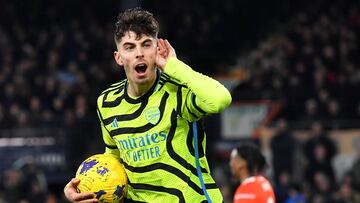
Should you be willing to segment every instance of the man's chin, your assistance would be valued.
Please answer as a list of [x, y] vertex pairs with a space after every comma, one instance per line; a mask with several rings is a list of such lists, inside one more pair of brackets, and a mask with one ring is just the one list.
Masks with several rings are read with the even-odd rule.
[[139, 85], [146, 85], [150, 83], [151, 79], [148, 77], [137, 77], [134, 82]]

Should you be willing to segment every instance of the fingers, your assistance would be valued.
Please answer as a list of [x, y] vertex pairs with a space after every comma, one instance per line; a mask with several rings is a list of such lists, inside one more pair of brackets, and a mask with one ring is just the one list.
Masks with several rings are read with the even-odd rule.
[[172, 50], [173, 48], [168, 41], [169, 40], [164, 40], [164, 46], [165, 46], [167, 50]]
[[80, 181], [80, 180], [74, 178], [68, 183], [67, 184], [64, 189], [64, 192], [67, 197], [69, 197], [73, 194], [75, 193], [76, 195], [77, 191], [76, 188]]
[[98, 201], [95, 197], [94, 193], [90, 192], [85, 192], [79, 193], [75, 190], [71, 190], [70, 192], [69, 190], [66, 196], [69, 200], [73, 202], [86, 203], [98, 202]]
[[163, 41], [160, 37], [157, 41], [158, 50], [160, 51], [164, 49], [164, 47], [162, 43], [162, 41]]
[[72, 178], [71, 183], [72, 185], [77, 186], [80, 182], [80, 180], [76, 178]]
[[76, 183], [77, 181], [73, 179], [68, 183], [67, 184], [64, 189], [64, 192], [66, 196], [67, 197], [69, 198], [72, 193], [76, 193], [77, 192], [76, 189], [76, 185], [79, 183]]
[[175, 51], [168, 41], [160, 38], [157, 41], [157, 47], [158, 45], [156, 60], [156, 64], [163, 72], [164, 70], [164, 68], [169, 58], [174, 57], [176, 57], [176, 55]]
[[166, 52], [166, 57], [176, 57], [176, 54], [174, 49], [168, 41], [169, 40], [162, 40], [161, 42], [163, 47], [165, 48]]
[[161, 38], [158, 39], [158, 46], [159, 44], [160, 48], [165, 49], [166, 47], [165, 40], [164, 40]]
[[72, 196], [72, 201], [84, 203], [89, 202], [96, 202], [98, 201], [95, 197], [94, 193], [90, 192], [83, 192], [81, 193], [74, 193]]
[[159, 53], [162, 57], [166, 58], [168, 53], [166, 45], [164, 40], [160, 38], [159, 40], [158, 38], [158, 49]]
[[85, 203], [89, 203], [98, 202], [98, 201], [95, 197], [94, 193], [90, 192], [83, 192], [79, 193], [76, 188], [80, 181], [79, 179], [74, 178], [65, 186], [64, 191], [64, 193], [67, 199], [71, 201], [72, 202]]

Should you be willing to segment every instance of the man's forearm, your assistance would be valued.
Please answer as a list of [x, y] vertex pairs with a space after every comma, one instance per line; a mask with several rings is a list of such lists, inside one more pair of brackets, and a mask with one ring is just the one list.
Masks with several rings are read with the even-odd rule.
[[165, 67], [165, 73], [169, 75], [179, 83], [185, 85], [191, 89], [196, 96], [196, 104], [203, 110], [208, 113], [216, 113], [220, 112], [226, 108], [230, 104], [232, 99], [229, 91], [220, 83], [212, 78], [195, 71], [187, 65], [181, 61], [175, 58], [170, 58]]

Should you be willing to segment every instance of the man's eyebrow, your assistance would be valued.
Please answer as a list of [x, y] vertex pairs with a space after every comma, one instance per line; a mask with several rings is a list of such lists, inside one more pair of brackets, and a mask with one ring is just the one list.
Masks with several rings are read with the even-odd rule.
[[126, 42], [121, 46], [130, 46], [135, 44], [130, 42]]
[[150, 39], [146, 39], [141, 43], [144, 44], [142, 43], [152, 42], [152, 40]]
[[[121, 46], [132, 46], [136, 44], [131, 42], [126, 42]], [[148, 42], [152, 42], [152, 40], [148, 38], [149, 39], [146, 39], [140, 43], [143, 44]]]

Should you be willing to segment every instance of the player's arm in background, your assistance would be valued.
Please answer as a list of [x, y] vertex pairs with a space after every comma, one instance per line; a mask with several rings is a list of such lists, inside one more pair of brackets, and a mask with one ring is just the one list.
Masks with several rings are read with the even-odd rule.
[[166, 74], [178, 83], [189, 88], [189, 90], [184, 88], [184, 92], [182, 92], [183, 97], [185, 97], [185, 101], [182, 105], [182, 110], [185, 114], [183, 116], [188, 115], [188, 120], [192, 121], [200, 119], [202, 116], [221, 112], [228, 106], [229, 106], [232, 100], [230, 92], [220, 83], [216, 80], [212, 78], [195, 71], [184, 63], [176, 58], [175, 51], [167, 40], [158, 39], [158, 50], [159, 52], [158, 57], [164, 59], [163, 61], [159, 60], [158, 64], [164, 73]]

